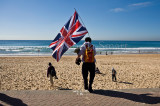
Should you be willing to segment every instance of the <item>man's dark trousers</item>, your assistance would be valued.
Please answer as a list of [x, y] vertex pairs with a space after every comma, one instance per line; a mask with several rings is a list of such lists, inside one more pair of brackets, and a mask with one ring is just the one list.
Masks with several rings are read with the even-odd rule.
[[84, 62], [82, 66], [82, 72], [84, 83], [84, 89], [86, 89], [87, 91], [88, 87], [88, 70], [90, 72], [90, 76], [89, 85], [89, 89], [92, 89], [92, 86], [95, 75], [95, 63], [86, 63]]

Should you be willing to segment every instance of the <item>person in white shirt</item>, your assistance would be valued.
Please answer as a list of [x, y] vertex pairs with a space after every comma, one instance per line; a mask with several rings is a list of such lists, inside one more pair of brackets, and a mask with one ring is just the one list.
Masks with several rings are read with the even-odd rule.
[[[83, 61], [82, 68], [82, 74], [84, 82], [84, 89], [90, 91], [88, 92], [93, 92], [92, 86], [95, 75], [95, 66], [96, 58], [95, 60], [96, 51], [95, 46], [91, 44], [91, 39], [92, 38], [88, 37], [84, 39], [86, 40], [85, 41], [84, 43], [80, 48], [80, 50], [76, 59], [76, 60], [80, 60], [79, 59], [81, 56], [82, 54], [82, 63]], [[90, 73], [89, 88], [88, 85], [88, 81], [87, 76], [88, 78], [88, 72], [90, 72]]]

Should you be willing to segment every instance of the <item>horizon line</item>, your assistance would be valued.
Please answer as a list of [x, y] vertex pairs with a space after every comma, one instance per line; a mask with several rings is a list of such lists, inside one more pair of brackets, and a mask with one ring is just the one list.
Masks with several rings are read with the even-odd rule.
[[[160, 41], [160, 40], [101, 40], [102, 41]], [[21, 39], [17, 39], [18, 42], [18, 40], [21, 41], [28, 41], [26, 40], [30, 41], [34, 41], [33, 40], [37, 41], [39, 40], [37, 39], [26, 39], [28, 40]], [[14, 40], [16, 39], [0, 39], [1, 41], [4, 40], [11, 40], [9, 41]], [[96, 41], [94, 38], [92, 41]], [[101, 39], [97, 39], [97, 41], [101, 41], [99, 40]], [[41, 39], [40, 38], [39, 42], [41, 40]], [[44, 40], [42, 40], [42, 41], [46, 41]], [[52, 41], [51, 39], [50, 41]], [[84, 41], [83, 39], [82, 41]], [[48, 41], [49, 41], [49, 40], [48, 39]]]

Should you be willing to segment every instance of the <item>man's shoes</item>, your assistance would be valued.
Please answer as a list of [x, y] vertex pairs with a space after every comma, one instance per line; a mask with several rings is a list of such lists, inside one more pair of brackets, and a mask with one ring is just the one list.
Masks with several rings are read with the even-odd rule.
[[88, 90], [88, 87], [84, 87], [85, 90]]
[[92, 86], [91, 88], [90, 86], [88, 90], [91, 94], [93, 91]]
[[91, 93], [93, 92], [93, 89], [91, 89], [87, 90]]

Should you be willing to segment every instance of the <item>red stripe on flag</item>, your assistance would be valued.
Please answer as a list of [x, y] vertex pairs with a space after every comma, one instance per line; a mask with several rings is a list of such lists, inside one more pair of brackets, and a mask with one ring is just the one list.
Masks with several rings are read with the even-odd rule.
[[67, 36], [67, 32], [64, 27], [60, 30], [60, 31], [63, 36], [66, 37]]
[[60, 43], [56, 46], [55, 50], [59, 49], [60, 48], [62, 43], [63, 43], [64, 39], [61, 38], [59, 41]]
[[87, 32], [80, 34], [76, 35], [72, 35], [72, 37], [77, 37], [87, 34], [89, 32]]
[[49, 46], [53, 46], [52, 45], [57, 43], [59, 41], [54, 41], [56, 42], [52, 42]]
[[71, 46], [75, 44], [71, 41], [70, 37], [66, 37], [68, 38], [65, 38], [65, 41], [70, 48]]
[[78, 20], [75, 25], [71, 28], [67, 35], [68, 36], [73, 35], [71, 34], [79, 28], [80, 25], [81, 27], [81, 24]]

